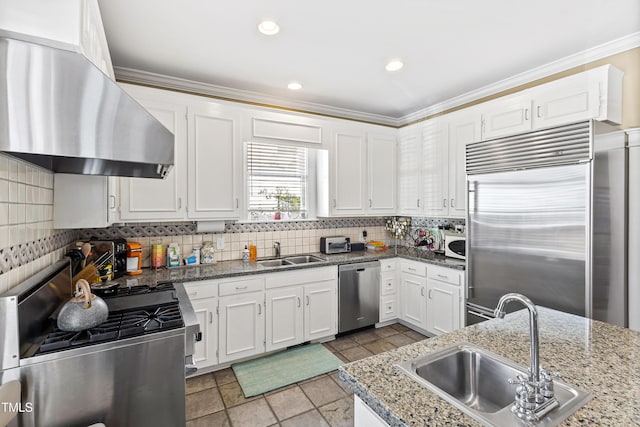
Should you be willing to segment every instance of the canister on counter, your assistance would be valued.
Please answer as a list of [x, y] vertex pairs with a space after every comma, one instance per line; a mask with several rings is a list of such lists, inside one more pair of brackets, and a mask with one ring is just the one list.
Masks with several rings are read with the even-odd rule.
[[152, 247], [152, 251], [151, 264], [152, 268], [160, 268], [163, 266], [164, 256], [164, 251], [162, 243], [153, 243]]
[[215, 264], [215, 247], [212, 241], [207, 241], [203, 243], [201, 250], [201, 264]]

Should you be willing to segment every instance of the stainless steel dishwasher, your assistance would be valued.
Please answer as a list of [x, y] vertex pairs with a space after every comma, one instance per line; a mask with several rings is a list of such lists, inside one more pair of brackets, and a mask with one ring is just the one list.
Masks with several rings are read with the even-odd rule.
[[377, 323], [379, 318], [379, 297], [380, 275], [380, 265], [379, 261], [341, 265], [339, 267], [339, 309], [338, 332], [341, 333], [371, 325]]

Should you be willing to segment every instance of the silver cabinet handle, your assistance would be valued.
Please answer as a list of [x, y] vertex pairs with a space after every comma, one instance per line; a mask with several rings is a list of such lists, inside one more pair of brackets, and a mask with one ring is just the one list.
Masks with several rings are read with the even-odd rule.
[[529, 120], [529, 109], [527, 109], [529, 108], [525, 109], [525, 115], [524, 113], [525, 120]]
[[541, 118], [542, 117], [541, 112], [541, 106], [537, 106], [536, 110], [536, 114], [538, 118]]
[[180, 196], [178, 199], [178, 209], [181, 209], [182, 207], [182, 199]]
[[335, 208], [337, 207], [337, 203], [335, 197], [333, 200], [333, 207]]
[[369, 199], [369, 208], [373, 207], [372, 206], [372, 199]]
[[451, 198], [450, 203], [450, 207], [453, 208], [455, 207], [454, 202], [455, 199], [453, 198]]
[[445, 197], [443, 200], [443, 207], [446, 208], [447, 208], [447, 200]]
[[213, 312], [210, 311], [209, 314], [209, 323], [212, 324], [213, 322]]
[[239, 207], [239, 199], [237, 198], [235, 199], [236, 209], [240, 208]]
[[432, 289], [429, 289], [428, 294], [428, 299], [432, 299], [431, 295]]
[[262, 312], [261, 308], [261, 304], [258, 304], [258, 315], [261, 315], [261, 310]]
[[306, 305], [308, 306], [310, 305], [310, 301], [309, 296], [306, 296]]
[[246, 289], [249, 287], [246, 285], [244, 286], [236, 286], [235, 289], [237, 290], [241, 290]]
[[444, 279], [448, 279], [449, 277], [445, 275], [437, 274], [437, 277], [444, 278]]
[[417, 206], [419, 209], [420, 205], [420, 200], [418, 197], [417, 202]]
[[412, 271], [416, 271], [416, 269], [415, 268], [407, 267], [407, 270]]
[[424, 291], [424, 287], [421, 287], [421, 296], [425, 297], [423, 296], [425, 296]]
[[116, 199], [115, 195], [110, 195], [109, 198], [111, 203], [110, 208], [111, 209], [115, 209], [116, 207]]
[[301, 301], [300, 297], [297, 297], [297, 303], [298, 307], [301, 307]]
[[189, 298], [190, 297], [194, 297], [198, 295], [198, 292], [191, 292], [193, 293], [188, 293]]

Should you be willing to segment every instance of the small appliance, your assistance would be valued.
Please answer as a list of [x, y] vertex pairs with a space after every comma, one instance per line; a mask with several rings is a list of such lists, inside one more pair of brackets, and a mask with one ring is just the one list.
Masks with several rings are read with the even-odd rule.
[[[102, 260], [101, 264], [103, 267], [99, 269], [99, 274], [106, 280], [112, 280], [123, 276], [126, 271], [127, 255], [127, 243], [125, 239], [115, 239], [111, 240], [92, 240], [89, 242], [92, 246], [92, 250], [87, 260], [87, 264], [98, 259]], [[109, 253], [106, 260], [104, 257], [107, 252]]]
[[345, 253], [351, 252], [351, 247], [350, 238], [343, 236], [334, 236], [330, 237], [320, 237], [320, 252], [324, 254], [328, 254]]
[[457, 233], [446, 232], [444, 237], [445, 247], [445, 256], [458, 259], [465, 260], [466, 258], [466, 235]]

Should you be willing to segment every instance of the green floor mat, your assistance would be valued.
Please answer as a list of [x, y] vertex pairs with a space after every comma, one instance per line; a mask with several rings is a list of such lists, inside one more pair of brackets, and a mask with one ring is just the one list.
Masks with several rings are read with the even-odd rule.
[[256, 396], [284, 386], [317, 376], [337, 369], [343, 362], [334, 355], [321, 344], [313, 344], [295, 348], [257, 359], [239, 363], [231, 366], [246, 397]]

